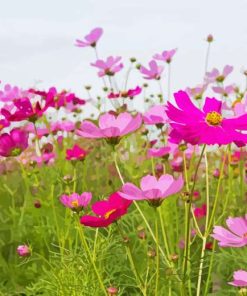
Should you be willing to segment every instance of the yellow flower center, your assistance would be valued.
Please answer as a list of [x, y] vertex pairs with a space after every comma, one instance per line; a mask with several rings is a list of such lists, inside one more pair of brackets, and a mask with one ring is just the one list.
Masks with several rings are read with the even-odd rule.
[[79, 205], [78, 200], [73, 200], [75, 201], [71, 201], [71, 206], [72, 204], [73, 208], [77, 208]]
[[105, 213], [104, 217], [105, 219], [109, 219], [110, 215], [116, 211], [116, 209], [113, 209]]
[[206, 121], [209, 125], [216, 126], [220, 125], [220, 122], [221, 124], [223, 118], [222, 118], [221, 114], [217, 113], [219, 112], [213, 111], [209, 113], [206, 116]]

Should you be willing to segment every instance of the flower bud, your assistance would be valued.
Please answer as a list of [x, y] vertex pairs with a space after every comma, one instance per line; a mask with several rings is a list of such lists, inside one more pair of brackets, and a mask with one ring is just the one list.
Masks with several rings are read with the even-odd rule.
[[211, 34], [210, 33], [207, 37], [207, 42], [211, 43], [212, 42], [214, 41], [213, 35]]
[[30, 255], [31, 253], [31, 252], [30, 248], [26, 245], [21, 245], [17, 247], [17, 251], [18, 255], [22, 257], [26, 257]]
[[118, 294], [118, 288], [111, 286], [107, 288], [108, 295], [110, 296], [114, 296]]

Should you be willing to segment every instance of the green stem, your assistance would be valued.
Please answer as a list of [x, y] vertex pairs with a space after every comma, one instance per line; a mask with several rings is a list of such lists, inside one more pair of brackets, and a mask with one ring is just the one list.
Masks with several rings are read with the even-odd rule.
[[84, 234], [83, 227], [80, 223], [78, 226], [80, 238], [83, 245], [94, 269], [95, 273], [97, 277], [103, 293], [107, 296], [109, 294], [106, 291], [106, 290], [100, 275], [94, 260], [91, 254], [91, 252], [88, 245]]
[[192, 199], [196, 182], [198, 172], [201, 161], [206, 147], [206, 145], [204, 145], [202, 150], [196, 167], [194, 176], [193, 180], [193, 184], [190, 193], [189, 200], [187, 205], [186, 216], [186, 234], [185, 249], [184, 253], [183, 272], [183, 280], [185, 286], [185, 280], [187, 273], [188, 264], [189, 258], [189, 251], [190, 233], [190, 215], [192, 203]]
[[159, 264], [159, 241], [158, 224], [158, 217], [156, 208], [154, 208], [155, 212], [155, 228], [156, 244], [156, 273], [155, 290], [155, 296], [158, 296], [159, 282], [159, 267], [160, 269]]

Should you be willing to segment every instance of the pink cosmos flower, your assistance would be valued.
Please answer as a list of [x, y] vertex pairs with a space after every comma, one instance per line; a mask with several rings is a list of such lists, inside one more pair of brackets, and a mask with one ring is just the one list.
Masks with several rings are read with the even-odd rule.
[[56, 156], [56, 154], [52, 152], [48, 152], [50, 153], [44, 153], [40, 156], [36, 156], [36, 155], [32, 157], [32, 160], [37, 163], [38, 166], [42, 166], [43, 164], [50, 165], [54, 163]]
[[65, 195], [65, 194], [60, 197], [60, 201], [64, 206], [69, 208], [76, 212], [80, 212], [84, 207], [88, 206], [92, 198], [92, 196], [91, 192], [83, 192], [81, 195], [77, 193], [73, 193], [69, 195]]
[[101, 37], [103, 33], [103, 29], [101, 28], [94, 28], [89, 34], [84, 37], [86, 39], [82, 40], [76, 39], [76, 43], [75, 45], [79, 47], [86, 47], [90, 46], [95, 48], [98, 41]]
[[121, 58], [120, 56], [115, 57], [111, 56], [109, 56], [106, 60], [106, 61], [99, 59], [94, 63], [91, 63], [91, 65], [99, 69], [98, 75], [99, 77], [108, 76], [113, 76], [123, 68], [123, 64], [121, 62], [120, 64]]
[[160, 54], [156, 54], [152, 57], [157, 60], [163, 61], [169, 64], [170, 62], [171, 64], [172, 59], [175, 54], [177, 50], [178, 49], [174, 49], [170, 50], [164, 51]]
[[168, 118], [166, 114], [166, 106], [164, 105], [156, 105], [154, 106], [153, 106], [143, 115], [144, 123], [148, 125], [156, 125], [163, 124], [161, 125], [168, 123]]
[[229, 230], [226, 229], [220, 226], [214, 226], [212, 237], [217, 240], [219, 241], [219, 246], [224, 247], [239, 247], [246, 246], [247, 244], [247, 215], [246, 213], [245, 217], [237, 217], [233, 218], [229, 217], [226, 221], [227, 227], [228, 225]]
[[144, 79], [153, 80], [151, 79], [159, 80], [164, 69], [164, 67], [163, 66], [159, 66], [155, 60], [151, 60], [149, 63], [149, 68], [147, 68], [143, 66], [140, 67], [140, 72], [144, 75]]
[[178, 108], [174, 106], [169, 102], [168, 103], [166, 113], [170, 120], [170, 124], [173, 129], [170, 134], [171, 141], [179, 143], [181, 140], [193, 144], [218, 144], [220, 145], [234, 142], [239, 145], [243, 145], [247, 140], [247, 135], [240, 132], [240, 131], [247, 130], [247, 114], [237, 117], [227, 119], [222, 117], [221, 112], [222, 102], [214, 98], [206, 98], [202, 111], [196, 107], [192, 102], [186, 92], [180, 91], [174, 94], [174, 95]]
[[30, 248], [26, 245], [20, 245], [16, 248], [18, 249], [16, 250], [19, 256], [24, 257], [26, 257], [30, 255], [31, 253], [31, 252]]
[[243, 270], [237, 270], [239, 271], [235, 271], [233, 276], [233, 280], [232, 282], [228, 282], [228, 284], [239, 287], [247, 287], [247, 271]]
[[106, 227], [108, 226], [117, 220], [122, 216], [126, 214], [128, 209], [132, 202], [123, 198], [116, 192], [109, 196], [109, 199], [100, 201], [97, 202], [92, 205], [92, 211], [98, 216], [94, 216], [86, 215], [81, 217], [80, 222], [82, 224], [86, 226], [93, 227]]
[[140, 184], [141, 190], [132, 183], [127, 183], [123, 185], [121, 190], [119, 193], [122, 197], [131, 200], [147, 200], [151, 206], [157, 207], [161, 205], [162, 201], [169, 196], [179, 192], [182, 188], [184, 184], [182, 176], [180, 176], [176, 181], [171, 175], [165, 174], [158, 179], [155, 177], [150, 175], [144, 176], [141, 180]]
[[247, 95], [245, 95], [245, 96], [241, 101], [237, 101], [233, 103], [233, 107], [234, 113], [236, 116], [240, 116], [245, 114], [246, 112], [247, 114]]
[[111, 92], [108, 96], [109, 99], [123, 98], [127, 98], [128, 97], [131, 99], [136, 96], [140, 94], [142, 90], [138, 85], [135, 89], [130, 89], [127, 91], [122, 91], [118, 93], [115, 93]]
[[199, 100], [202, 99], [203, 95], [206, 90], [208, 85], [206, 84], [202, 84], [198, 85], [192, 88], [186, 88], [186, 91], [191, 98], [192, 96], [195, 100]]
[[35, 128], [34, 124], [30, 122], [24, 126], [23, 129], [27, 132], [31, 134], [37, 135], [38, 138], [42, 138], [44, 136], [48, 136], [50, 132], [48, 128], [44, 127], [37, 127]]
[[3, 90], [0, 91], [0, 101], [3, 102], [11, 102], [17, 99], [22, 97], [26, 97], [28, 95], [28, 91], [25, 91], [16, 86], [11, 86], [10, 84], [6, 84], [3, 89]]
[[206, 204], [204, 204], [200, 207], [198, 207], [194, 209], [194, 214], [196, 218], [200, 219], [206, 216], [207, 209]]
[[222, 95], [225, 97], [227, 97], [231, 94], [234, 93], [235, 89], [235, 86], [233, 85], [227, 85], [229, 86], [221, 87], [220, 86], [212, 87], [212, 88], [214, 92]]
[[160, 148], [152, 148], [148, 149], [148, 154], [147, 152], [148, 157], [163, 157], [167, 155], [169, 155], [170, 151], [170, 147], [162, 147]]
[[228, 65], [226, 65], [223, 70], [221, 74], [218, 69], [214, 68], [211, 72], [207, 72], [205, 77], [205, 81], [208, 83], [217, 82], [223, 82], [228, 75], [233, 71], [233, 67]]
[[182, 172], [183, 170], [183, 158], [180, 156], [176, 156], [171, 162], [171, 166], [174, 172]]
[[103, 138], [108, 139], [113, 144], [117, 144], [120, 140], [120, 138], [128, 134], [137, 130], [141, 126], [142, 122], [142, 118], [140, 114], [136, 115], [136, 117], [132, 117], [130, 113], [125, 112], [118, 115], [114, 115], [110, 113], [105, 113], [99, 117], [99, 127], [89, 121], [83, 121], [80, 129], [76, 131], [77, 135], [87, 138]]
[[5, 157], [16, 156], [20, 155], [28, 146], [28, 133], [18, 128], [16, 128], [12, 130], [11, 129], [10, 133], [3, 133], [0, 137], [0, 155]]
[[52, 103], [51, 101], [46, 101], [44, 105], [42, 107], [38, 101], [35, 105], [32, 105], [32, 103], [30, 99], [26, 97], [23, 98], [20, 98], [15, 101], [14, 102], [14, 108], [10, 111], [6, 108], [2, 108], [1, 111], [2, 115], [9, 121], [17, 121], [28, 120], [32, 122], [35, 122], [38, 118], [42, 116], [45, 111], [50, 107], [51, 107]]
[[66, 159], [69, 160], [73, 161], [80, 160], [80, 161], [85, 159], [85, 158], [87, 154], [87, 152], [78, 145], [76, 144], [71, 148], [73, 149], [67, 149], [66, 152]]

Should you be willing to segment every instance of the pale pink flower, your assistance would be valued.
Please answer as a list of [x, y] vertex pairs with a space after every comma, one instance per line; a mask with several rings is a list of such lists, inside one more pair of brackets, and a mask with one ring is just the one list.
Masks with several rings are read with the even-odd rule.
[[220, 83], [224, 81], [227, 76], [233, 71], [233, 67], [228, 65], [226, 65], [223, 69], [222, 73], [221, 71], [220, 73], [219, 70], [215, 68], [210, 72], [207, 72], [205, 76], [205, 80], [207, 83], [220, 82]]
[[170, 62], [171, 64], [172, 59], [175, 54], [177, 50], [178, 49], [174, 49], [170, 50], [166, 50], [164, 51], [160, 54], [156, 54], [152, 57], [157, 60], [163, 61], [169, 64]]
[[227, 86], [222, 86], [224, 87], [218, 86], [212, 87], [213, 91], [216, 93], [223, 95], [224, 97], [228, 97], [230, 94], [234, 93], [235, 89], [235, 86], [233, 85], [229, 85]]
[[168, 123], [168, 118], [166, 114], [166, 109], [165, 105], [154, 105], [156, 106], [152, 106], [143, 116], [144, 123], [148, 125], [164, 124]]
[[170, 151], [170, 148], [168, 147], [163, 147], [159, 148], [152, 148], [148, 149], [147, 155], [149, 156], [147, 157], [163, 157], [167, 155], [169, 155]]
[[206, 84], [200, 84], [192, 88], [187, 87], [186, 90], [186, 91], [191, 98], [192, 96], [195, 100], [199, 100], [202, 99], [203, 95], [206, 90], [208, 85]]
[[178, 193], [182, 188], [184, 184], [182, 176], [180, 176], [176, 181], [173, 176], [168, 174], [164, 174], [158, 179], [155, 177], [150, 175], [144, 176], [141, 180], [140, 185], [140, 189], [132, 183], [125, 183], [119, 193], [123, 198], [130, 200], [147, 200], [151, 205], [155, 207], [160, 206], [163, 200], [169, 196]]
[[149, 68], [147, 68], [143, 66], [140, 67], [140, 72], [144, 75], [144, 79], [153, 80], [151, 79], [159, 80], [164, 69], [164, 67], [163, 66], [159, 66], [155, 60], [151, 60], [149, 63]]
[[134, 118], [130, 113], [125, 112], [118, 115], [114, 115], [110, 113], [105, 113], [99, 117], [98, 126], [91, 122], [86, 120], [82, 122], [81, 128], [76, 131], [77, 135], [87, 138], [104, 138], [112, 140], [112, 144], [116, 144], [119, 142], [120, 138], [128, 134], [137, 130], [141, 126], [142, 122], [142, 116], [138, 113]]
[[91, 63], [92, 66], [98, 68], [99, 70], [98, 75], [99, 77], [108, 76], [113, 76], [123, 68], [123, 64], [119, 62], [123, 59], [119, 56], [116, 57], [110, 56], [105, 61], [101, 59], [98, 59], [95, 63]]
[[233, 218], [229, 217], [226, 221], [227, 227], [228, 225], [229, 230], [226, 229], [221, 226], [214, 226], [214, 228], [212, 236], [213, 238], [219, 241], [219, 246], [224, 247], [242, 247], [247, 245], [247, 214], [243, 217], [237, 217]]
[[79, 47], [89, 47], [87, 46], [95, 47], [98, 41], [102, 35], [103, 33], [103, 29], [101, 28], [94, 28], [89, 34], [84, 37], [84, 40], [81, 40], [77, 39], [75, 45]]
[[239, 287], [247, 287], [247, 271], [243, 270], [237, 270], [239, 271], [235, 271], [233, 276], [233, 280], [232, 282], [228, 282], [228, 284]]

